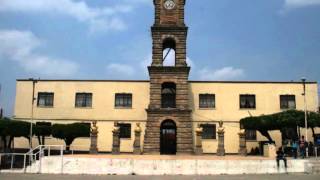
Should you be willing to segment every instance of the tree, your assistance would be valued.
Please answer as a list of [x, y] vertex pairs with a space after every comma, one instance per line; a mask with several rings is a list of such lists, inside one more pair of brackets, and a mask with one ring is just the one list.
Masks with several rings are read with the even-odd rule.
[[38, 141], [40, 145], [45, 145], [45, 138], [46, 136], [50, 136], [52, 131], [52, 126], [50, 122], [37, 122], [35, 126], [34, 133], [38, 138]]
[[[268, 115], [264, 115], [253, 117], [247, 117], [240, 120], [241, 127], [245, 129], [253, 130], [257, 130], [258, 131], [270, 141], [273, 141], [268, 131], [273, 130], [280, 130], [282, 134], [288, 129], [296, 129], [296, 127], [304, 127], [305, 125], [304, 113], [303, 111], [293, 110], [289, 110], [287, 111], [281, 112], [273, 114]], [[314, 128], [316, 127], [320, 127], [320, 117], [319, 113], [312, 112], [308, 112], [308, 127], [312, 129], [314, 136]], [[298, 137], [294, 137], [295, 139]]]
[[[5, 119], [0, 120], [0, 135], [4, 143], [4, 145], [5, 151], [9, 149], [10, 149], [11, 145], [12, 142], [15, 137], [24, 137], [28, 139], [30, 142], [30, 137], [29, 139], [30, 134], [28, 133], [30, 133], [29, 128], [30, 130], [30, 124], [29, 122], [19, 121], [12, 120], [8, 118], [3, 118]], [[7, 141], [7, 137], [9, 137], [9, 141]]]
[[320, 114], [318, 113], [313, 112], [309, 112], [308, 115], [308, 126], [311, 128], [312, 132], [314, 138], [315, 136], [315, 132], [314, 128], [319, 127], [320, 127]]
[[84, 123], [75, 123], [71, 124], [54, 124], [52, 127], [52, 136], [56, 138], [64, 140], [67, 147], [66, 148], [67, 152], [68, 151], [70, 150], [70, 146], [74, 140], [75, 139], [79, 137], [90, 137], [90, 124]]

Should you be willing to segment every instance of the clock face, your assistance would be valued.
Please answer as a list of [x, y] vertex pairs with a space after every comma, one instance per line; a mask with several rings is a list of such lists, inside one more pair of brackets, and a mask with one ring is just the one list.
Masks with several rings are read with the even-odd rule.
[[175, 5], [176, 5], [174, 1], [172, 0], [166, 0], [164, 3], [164, 7], [169, 10], [170, 10], [174, 9]]

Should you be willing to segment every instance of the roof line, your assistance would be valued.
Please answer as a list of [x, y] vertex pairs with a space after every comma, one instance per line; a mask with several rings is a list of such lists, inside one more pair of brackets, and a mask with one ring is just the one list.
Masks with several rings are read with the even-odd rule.
[[[82, 79], [84, 80], [78, 79], [36, 79], [34, 80], [40, 81], [55, 82], [53, 81], [62, 82], [151, 82], [148, 80], [94, 80], [86, 79], [88, 80]], [[300, 84], [303, 82], [297, 81], [200, 81], [190, 80], [187, 82], [192, 83], [262, 83], [279, 84], [283, 83], [290, 84]], [[18, 79], [15, 81], [34, 81], [31, 79]], [[317, 82], [315, 81], [310, 81], [305, 83], [309, 84], [317, 84]]]

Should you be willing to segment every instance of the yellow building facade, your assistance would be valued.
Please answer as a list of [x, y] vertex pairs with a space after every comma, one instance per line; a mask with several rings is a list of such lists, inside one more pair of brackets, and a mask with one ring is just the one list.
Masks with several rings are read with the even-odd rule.
[[[146, 110], [149, 104], [150, 88], [150, 81], [103, 81], [59, 80], [39, 80], [35, 83], [33, 88], [33, 81], [29, 80], [17, 80], [16, 89], [16, 99], [14, 115], [14, 119], [18, 120], [38, 122], [47, 121], [54, 123], [90, 122], [97, 121], [98, 131], [98, 148], [100, 152], [110, 152], [112, 148], [112, 131], [114, 127], [114, 122], [130, 124], [131, 134], [129, 138], [121, 138], [120, 151], [129, 153], [133, 152], [134, 130], [138, 121], [141, 125], [142, 131], [141, 142], [143, 147], [145, 127], [147, 120], [147, 114]], [[193, 139], [195, 139], [195, 129], [200, 125], [213, 125], [213, 133], [216, 133], [219, 121], [223, 121], [225, 129], [225, 147], [226, 153], [231, 154], [237, 153], [239, 149], [239, 138], [238, 134], [240, 130], [239, 122], [241, 118], [279, 112], [287, 109], [281, 108], [281, 96], [295, 96], [295, 108], [299, 110], [304, 110], [303, 84], [299, 82], [227, 82], [209, 81], [205, 82], [197, 81], [189, 81], [189, 106], [192, 112]], [[310, 111], [318, 111], [318, 85], [314, 82], [308, 82], [306, 85], [306, 95], [307, 109]], [[218, 143], [216, 134], [211, 138], [203, 139], [202, 143], [204, 153], [216, 153]], [[76, 107], [76, 93], [88, 93], [92, 94], [91, 107]], [[116, 94], [132, 94], [131, 107], [116, 107]], [[88, 150], [90, 143], [90, 138], [78, 138], [73, 143], [71, 149]], [[241, 95], [255, 95], [255, 108], [241, 108]], [[39, 105], [39, 95], [42, 93], [53, 93], [53, 101], [52, 106], [45, 106]], [[214, 107], [202, 108], [199, 98], [203, 95], [209, 95], [214, 95]], [[259, 141], [267, 140], [257, 132], [256, 139], [247, 141], [247, 149], [249, 150], [253, 147], [257, 147]], [[26, 138], [15, 138], [15, 146], [21, 148], [28, 148], [29, 144]], [[272, 131], [271, 136], [275, 141], [277, 146], [281, 146], [281, 135], [279, 131]], [[46, 138], [46, 144], [64, 144], [64, 142], [51, 137]], [[33, 89], [36, 101], [32, 108], [32, 99]], [[34, 137], [33, 143], [35, 147], [38, 141]], [[309, 135], [309, 140], [312, 140], [312, 135], [310, 130]], [[316, 129], [316, 133], [320, 133], [319, 129]]]
[[[154, 153], [168, 154], [187, 153], [194, 153], [196, 135], [195, 131], [200, 125], [202, 129], [202, 144], [204, 153], [216, 153], [218, 146], [217, 134], [218, 124], [221, 120], [225, 129], [224, 140], [225, 152], [229, 154], [238, 153], [239, 143], [240, 119], [245, 117], [270, 114], [290, 109], [304, 110], [303, 84], [299, 82], [241, 82], [231, 81], [227, 82], [211, 81], [189, 81], [189, 75], [191, 68], [187, 63], [187, 42], [188, 28], [184, 21], [185, 15], [184, 11], [186, 0], [154, 0], [155, 18], [151, 28], [152, 42], [152, 63], [147, 67], [151, 81], [73, 80], [17, 80], [14, 119], [19, 120], [37, 122], [48, 121], [54, 123], [90, 122], [97, 121], [98, 131], [98, 148], [100, 152], [111, 152], [113, 137], [112, 131], [116, 121], [120, 129], [120, 152], [133, 152], [134, 132], [137, 123], [140, 123], [142, 129], [141, 142], [141, 149], [145, 154]], [[306, 82], [306, 94], [307, 110], [312, 111], [318, 111], [318, 87], [316, 82]], [[255, 131], [247, 131], [247, 150], [258, 146], [258, 142], [267, 140]], [[70, 149], [77, 149], [88, 150], [90, 145], [90, 138], [77, 138]], [[28, 140], [18, 137], [15, 141], [15, 146], [21, 148], [28, 148]], [[280, 133], [275, 131], [270, 133], [277, 146], [281, 146], [282, 139]], [[165, 63], [170, 50], [174, 52], [174, 64], [169, 66]], [[63, 141], [48, 137], [45, 144], [63, 144]], [[34, 138], [33, 145], [38, 144]]]

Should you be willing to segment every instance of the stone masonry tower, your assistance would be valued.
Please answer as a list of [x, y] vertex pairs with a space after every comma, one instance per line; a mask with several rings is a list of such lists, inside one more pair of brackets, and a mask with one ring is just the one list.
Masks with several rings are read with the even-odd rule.
[[[151, 27], [153, 43], [153, 50], [152, 65], [148, 67], [150, 79], [150, 103], [146, 113], [148, 117], [147, 122], [144, 141], [144, 153], [149, 154], [160, 154], [193, 153], [193, 146], [191, 114], [191, 110], [188, 103], [189, 100], [188, 95], [188, 78], [190, 69], [187, 65], [186, 60], [186, 41], [188, 28], [184, 23], [184, 16], [185, 0], [153, 0], [155, 7], [155, 24]], [[167, 50], [175, 53], [175, 64], [170, 66], [165, 66], [164, 63], [168, 54], [165, 50]]]

